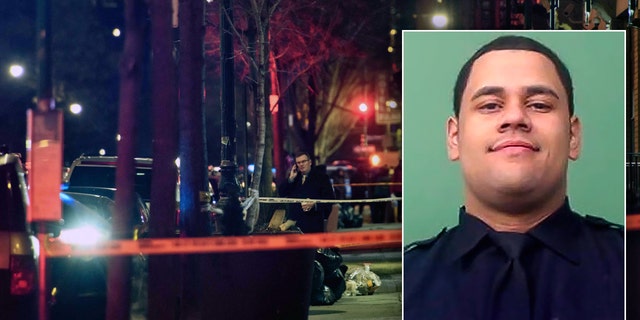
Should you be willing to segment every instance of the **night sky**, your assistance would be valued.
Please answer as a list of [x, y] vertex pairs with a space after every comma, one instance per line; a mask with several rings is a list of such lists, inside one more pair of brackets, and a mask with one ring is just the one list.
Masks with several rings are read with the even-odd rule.
[[[65, 138], [64, 161], [66, 165], [81, 154], [97, 156], [100, 149], [104, 149], [107, 155], [117, 155], [117, 122], [119, 83], [118, 64], [125, 36], [113, 37], [113, 28], [123, 29], [123, 1], [52, 0], [51, 22], [52, 26], [52, 67], [53, 89], [57, 107], [64, 111]], [[36, 29], [36, 7], [34, 1], [0, 1], [0, 29], [2, 33], [0, 40], [0, 144], [6, 144], [11, 151], [25, 154], [26, 110], [33, 107], [37, 93]], [[220, 160], [219, 89], [214, 68], [207, 68], [205, 112], [208, 156], [209, 163], [218, 164]], [[137, 156], [150, 157], [152, 149], [151, 116], [150, 111], [149, 54], [145, 58], [147, 63], [139, 110]], [[365, 41], [374, 44], [379, 41], [385, 53], [388, 40], [389, 19], [376, 19], [380, 24], [380, 36], [378, 40], [371, 38]], [[22, 78], [13, 78], [8, 71], [10, 64], [20, 64], [26, 69]], [[237, 112], [238, 139], [244, 139], [244, 112]], [[77, 115], [71, 113], [68, 106], [76, 102], [83, 106], [83, 112]], [[243, 142], [238, 141], [238, 161], [244, 157], [245, 149]], [[370, 127], [371, 134], [384, 132], [384, 128]], [[358, 141], [359, 132], [353, 135], [348, 141]], [[251, 142], [247, 152], [252, 153]]]

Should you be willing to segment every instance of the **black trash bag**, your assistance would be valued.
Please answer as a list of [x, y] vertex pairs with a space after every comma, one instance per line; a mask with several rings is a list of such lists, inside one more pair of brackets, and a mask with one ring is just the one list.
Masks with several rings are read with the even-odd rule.
[[325, 272], [325, 274], [333, 272], [333, 270], [340, 268], [343, 261], [343, 259], [337, 248], [321, 248], [316, 251], [315, 258], [316, 261], [320, 262]]
[[362, 215], [355, 213], [353, 206], [349, 205], [340, 205], [338, 224], [338, 228], [357, 228], [361, 227], [363, 223], [363, 219]]
[[315, 257], [316, 261], [320, 263], [324, 271], [324, 285], [328, 287], [331, 290], [336, 301], [340, 299], [343, 293], [346, 289], [346, 285], [345, 274], [347, 267], [342, 264], [343, 260], [338, 248], [321, 248], [316, 251]]
[[324, 270], [322, 266], [318, 261], [314, 261], [314, 268], [312, 281], [311, 294], [311, 305], [323, 305], [324, 297]]
[[[336, 301], [341, 298], [346, 289], [346, 281], [344, 272], [339, 268], [334, 270], [330, 273], [325, 273], [324, 285], [329, 288], [332, 292], [334, 296]], [[345, 267], [347, 266], [342, 265]]]
[[322, 305], [330, 305], [334, 304], [337, 300], [333, 292], [329, 287], [325, 286], [323, 286], [323, 290], [324, 298], [321, 304]]
[[331, 305], [337, 300], [332, 290], [328, 287], [323, 284], [324, 278], [324, 271], [322, 265], [318, 261], [314, 261], [314, 271], [312, 283], [312, 293], [311, 297], [310, 304], [315, 306], [322, 305]]

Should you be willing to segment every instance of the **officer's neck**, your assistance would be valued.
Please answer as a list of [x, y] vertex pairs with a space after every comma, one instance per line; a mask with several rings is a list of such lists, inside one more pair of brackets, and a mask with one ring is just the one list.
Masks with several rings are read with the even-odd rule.
[[529, 204], [518, 202], [513, 202], [503, 201], [499, 203], [487, 203], [473, 197], [468, 197], [465, 201], [466, 212], [478, 218], [495, 230], [501, 232], [513, 232], [524, 233], [531, 229], [543, 221], [564, 204], [565, 194], [559, 193], [560, 196], [554, 196], [545, 201], [534, 201]]

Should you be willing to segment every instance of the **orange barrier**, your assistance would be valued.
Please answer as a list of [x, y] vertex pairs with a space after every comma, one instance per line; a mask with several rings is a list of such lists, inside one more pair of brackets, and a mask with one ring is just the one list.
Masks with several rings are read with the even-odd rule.
[[632, 214], [630, 215], [626, 215], [626, 230], [640, 230], [640, 214]]
[[188, 254], [234, 252], [296, 249], [307, 248], [366, 246], [402, 247], [402, 230], [376, 230], [374, 231], [362, 231], [331, 233], [301, 234], [286, 234], [216, 237], [186, 238], [162, 238], [131, 240], [114, 240], [105, 242], [93, 247], [74, 247], [54, 239], [48, 239], [45, 250], [47, 257], [86, 256], [110, 256], [143, 254], [147, 255], [168, 254]]

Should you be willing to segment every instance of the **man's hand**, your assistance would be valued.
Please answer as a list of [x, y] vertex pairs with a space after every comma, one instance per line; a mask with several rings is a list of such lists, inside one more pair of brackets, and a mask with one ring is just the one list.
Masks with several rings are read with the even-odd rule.
[[298, 174], [297, 165], [294, 164], [290, 172], [288, 180], [290, 181], [288, 182], [293, 182], [297, 174]]
[[302, 201], [301, 204], [303, 211], [307, 212], [311, 210], [315, 205], [315, 202], [313, 201]]
[[287, 222], [282, 223], [279, 227], [281, 231], [285, 231], [296, 224], [296, 221], [290, 220], [285, 221]]

